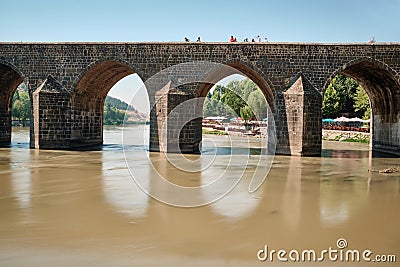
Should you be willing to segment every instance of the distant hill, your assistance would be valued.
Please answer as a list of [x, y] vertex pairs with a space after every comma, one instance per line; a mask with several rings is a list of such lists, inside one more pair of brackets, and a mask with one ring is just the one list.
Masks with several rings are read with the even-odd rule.
[[105, 101], [104, 108], [105, 113], [104, 114], [104, 124], [108, 125], [113, 124], [122, 124], [124, 120], [124, 116], [126, 113], [127, 117], [125, 120], [125, 123], [141, 123], [148, 122], [149, 118], [148, 114], [140, 112], [137, 109], [123, 101], [113, 97], [107, 96]]
[[109, 96], [107, 96], [105, 102], [105, 106], [109, 105], [123, 111], [127, 110], [132, 111], [137, 111], [134, 107], [119, 99]]

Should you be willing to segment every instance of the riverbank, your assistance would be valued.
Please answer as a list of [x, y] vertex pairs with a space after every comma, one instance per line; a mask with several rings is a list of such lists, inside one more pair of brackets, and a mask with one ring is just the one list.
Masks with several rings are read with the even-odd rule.
[[349, 131], [329, 130], [324, 130], [323, 128], [322, 133], [322, 139], [325, 140], [333, 141], [348, 142], [369, 143], [370, 141], [370, 133], [359, 132]]
[[[350, 131], [328, 130], [324, 130], [323, 128], [322, 133], [322, 139], [324, 140], [331, 141], [350, 142], [363, 143], [367, 143], [367, 145], [370, 141], [370, 133], [358, 132]], [[226, 135], [228, 134], [233, 135], [238, 135], [243, 136], [247, 134], [240, 132], [228, 131], [212, 129], [208, 128], [203, 128], [203, 134]], [[255, 134], [251, 136], [257, 137], [260, 137], [260, 134]], [[248, 133], [247, 136], [249, 135]]]

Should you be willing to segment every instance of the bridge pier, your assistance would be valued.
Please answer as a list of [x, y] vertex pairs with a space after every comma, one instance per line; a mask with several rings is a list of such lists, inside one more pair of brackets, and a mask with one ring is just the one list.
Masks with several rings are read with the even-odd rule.
[[291, 82], [289, 86], [280, 93], [277, 94], [275, 118], [277, 137], [276, 154], [304, 156], [318, 156], [321, 154], [322, 142], [322, 96], [302, 74], [298, 74]]
[[198, 154], [201, 150], [200, 146], [202, 135], [202, 118], [203, 104], [201, 100], [197, 98], [191, 93], [186, 92], [180, 88], [175, 88], [171, 86], [171, 81], [164, 88], [156, 93], [155, 98], [155, 104], [150, 115], [150, 151], [173, 153], [187, 153]]
[[38, 149], [65, 149], [70, 148], [71, 132], [71, 116], [70, 95], [68, 91], [50, 75], [49, 75], [45, 81], [32, 93], [32, 105], [33, 123], [31, 123], [31, 134], [30, 147]]
[[373, 129], [371, 141], [371, 145], [373, 150], [383, 152], [400, 156], [400, 114], [393, 116], [392, 120], [388, 121], [384, 116], [376, 114], [372, 116], [372, 125]]
[[0, 108], [0, 145], [8, 145], [11, 141], [11, 110], [6, 108]]
[[[289, 86], [277, 94], [274, 114], [277, 133], [276, 153], [279, 154], [303, 156], [317, 156], [321, 154], [322, 142], [322, 96], [302, 74], [298, 74], [292, 81]], [[181, 88], [174, 88], [170, 81], [165, 87], [157, 92], [154, 97], [155, 104], [151, 111], [150, 128], [150, 151], [173, 153], [201, 153], [202, 127], [203, 98], [197, 98], [188, 90]]]
[[79, 95], [72, 96], [71, 127], [71, 147], [79, 147], [101, 145], [103, 144], [103, 127], [104, 105], [104, 98], [100, 97], [98, 98], [94, 97], [90, 98]]

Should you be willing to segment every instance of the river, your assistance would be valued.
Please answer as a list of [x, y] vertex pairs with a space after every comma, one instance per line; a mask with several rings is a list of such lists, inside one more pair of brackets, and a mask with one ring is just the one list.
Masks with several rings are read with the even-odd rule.
[[[199, 207], [185, 208], [165, 204], [146, 195], [133, 180], [125, 162], [124, 149], [131, 159], [138, 155], [131, 165], [131, 171], [151, 181], [155, 169], [167, 179], [183, 185], [195, 187], [208, 181], [224, 169], [224, 158], [227, 153], [220, 152], [215, 155], [217, 163], [202, 172], [183, 172], [172, 167], [160, 153], [149, 153], [154, 165], [148, 164], [142, 156], [147, 155], [145, 144], [139, 141], [124, 148], [122, 143], [122, 127], [106, 127], [104, 131], [105, 144], [94, 151], [79, 150], [75, 151], [35, 150], [28, 149], [28, 130], [18, 128], [14, 129], [11, 148], [0, 148], [0, 266], [250, 266], [286, 265], [276, 258], [262, 262], [257, 257], [258, 252], [268, 246], [268, 250], [315, 250], [319, 252], [330, 247], [339, 250], [337, 242], [341, 237], [347, 241], [346, 249], [359, 250], [371, 250], [374, 255], [395, 255], [397, 263], [375, 263], [380, 266], [398, 266], [400, 259], [400, 173], [382, 174], [378, 170], [400, 166], [400, 159], [382, 154], [371, 154], [366, 144], [330, 142], [324, 141], [322, 157], [297, 157], [275, 156], [267, 179], [255, 193], [249, 194], [248, 187], [252, 173], [257, 166], [256, 157], [257, 152], [251, 151], [241, 180], [233, 190], [219, 201]], [[338, 260], [334, 265], [330, 259], [325, 258], [312, 266], [345, 266], [353, 264]], [[147, 126], [132, 126], [129, 130], [133, 137], [148, 133]], [[221, 148], [227, 141], [226, 136], [207, 136], [216, 147]], [[213, 200], [215, 196], [204, 193], [199, 198]], [[184, 196], [175, 195], [173, 201], [183, 201]], [[187, 155], [188, 159], [194, 162], [200, 157]], [[200, 158], [200, 166], [207, 165], [206, 158]], [[257, 145], [257, 140], [251, 138], [252, 146]], [[310, 266], [304, 261], [296, 266]], [[233, 144], [240, 144], [240, 140], [234, 140]], [[228, 183], [229, 177], [222, 182]]]

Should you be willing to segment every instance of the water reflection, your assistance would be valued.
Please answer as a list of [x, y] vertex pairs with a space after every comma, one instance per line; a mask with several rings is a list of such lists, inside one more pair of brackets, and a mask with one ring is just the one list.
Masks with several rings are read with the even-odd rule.
[[114, 158], [109, 158], [103, 155], [103, 166], [102, 175], [103, 184], [102, 188], [107, 202], [114, 206], [121, 213], [133, 218], [145, 217], [148, 204], [148, 196], [133, 182], [125, 162]]
[[284, 214], [286, 224], [292, 228], [296, 228], [299, 222], [301, 213], [301, 188], [302, 166], [302, 159], [298, 157], [291, 157], [289, 161], [288, 173], [284, 189], [283, 190], [282, 208], [286, 211]]
[[[243, 178], [233, 190], [229, 193], [229, 197], [225, 197], [215, 202], [210, 205], [212, 212], [217, 214], [222, 217], [226, 220], [230, 222], [235, 222], [240, 219], [244, 219], [252, 214], [260, 203], [261, 199], [259, 196], [263, 194], [265, 188], [261, 188], [257, 193], [249, 193], [248, 189], [251, 178], [250, 174]], [[208, 199], [212, 199], [211, 197]]]
[[[266, 181], [258, 191], [252, 194], [248, 193], [248, 185], [258, 163], [255, 152], [244, 161], [248, 163], [243, 178], [232, 192], [218, 202], [198, 208], [183, 209], [165, 205], [147, 196], [133, 181], [125, 163], [121, 143], [121, 128], [112, 128], [105, 131], [106, 145], [99, 151], [71, 151], [31, 150], [20, 146], [22, 142], [0, 150], [0, 266], [54, 266], [62, 259], [65, 266], [83, 265], [94, 266], [159, 266], [161, 261], [166, 266], [189, 265], [196, 261], [199, 265], [216, 266], [227, 265], [252, 266], [258, 263], [254, 254], [266, 243], [275, 248], [303, 248], [324, 249], [332, 245], [340, 237], [345, 237], [353, 248], [367, 248], [380, 253], [397, 253], [400, 249], [398, 240], [400, 217], [400, 178], [398, 173], [386, 174], [378, 172], [385, 168], [399, 166], [399, 158], [383, 157], [371, 158], [366, 145], [324, 142], [323, 158], [277, 156]], [[145, 154], [147, 146], [142, 140], [128, 147], [128, 154], [133, 161], [136, 170], [151, 191], [169, 195], [169, 191], [154, 179], [158, 174], [179, 185], [193, 187], [213, 183], [215, 176], [222, 176], [219, 186], [232, 177], [223, 176], [225, 166], [229, 161], [226, 154], [215, 155], [213, 167], [200, 172], [183, 172], [176, 169], [163, 154], [155, 153]], [[196, 195], [188, 196], [175, 195], [175, 199], [184, 198], [213, 199], [221, 188], [200, 192]], [[197, 168], [206, 166], [199, 156], [186, 156]], [[224, 137], [211, 137], [217, 147], [224, 147]], [[21, 255], [38, 255], [35, 261], [25, 263]], [[133, 127], [131, 131], [143, 132], [143, 128]], [[148, 165], [149, 156], [153, 165]], [[240, 165], [240, 157], [235, 164]]]

